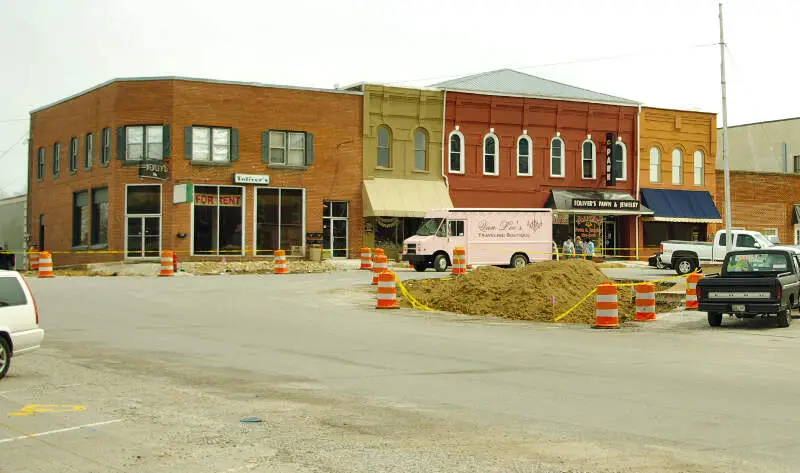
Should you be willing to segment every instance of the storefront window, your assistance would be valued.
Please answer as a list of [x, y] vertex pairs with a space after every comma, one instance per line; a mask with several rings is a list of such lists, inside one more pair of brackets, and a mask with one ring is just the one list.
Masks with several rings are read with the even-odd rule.
[[89, 234], [89, 195], [88, 191], [82, 191], [73, 194], [73, 237], [72, 246], [88, 246]]
[[194, 224], [193, 229], [194, 255], [241, 255], [243, 246], [243, 235], [242, 231], [243, 213], [242, 205], [243, 199], [243, 189], [239, 187], [213, 186], [196, 186], [194, 193]]
[[299, 189], [258, 188], [256, 196], [256, 255], [271, 255], [275, 250], [280, 249], [291, 251], [295, 248], [303, 248], [304, 208], [304, 189]]
[[108, 188], [98, 188], [92, 190], [92, 206], [91, 245], [104, 245], [108, 243]]

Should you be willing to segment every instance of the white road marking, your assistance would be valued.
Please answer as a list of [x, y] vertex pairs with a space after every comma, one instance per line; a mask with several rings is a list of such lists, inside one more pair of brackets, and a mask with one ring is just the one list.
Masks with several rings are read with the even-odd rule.
[[122, 422], [122, 418], [113, 420], [95, 423], [81, 425], [79, 426], [42, 432], [14, 437], [0, 439], [0, 444], [13, 442], [15, 441], [35, 438], [82, 429]]

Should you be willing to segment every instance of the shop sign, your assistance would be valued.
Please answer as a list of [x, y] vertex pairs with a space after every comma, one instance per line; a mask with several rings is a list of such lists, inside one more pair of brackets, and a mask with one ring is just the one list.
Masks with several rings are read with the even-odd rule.
[[139, 178], [148, 178], [162, 180], [167, 180], [169, 176], [169, 170], [167, 164], [144, 163], [139, 164]]
[[564, 213], [554, 212], [553, 215], [553, 224], [558, 225], [568, 225], [569, 223], [569, 214]]
[[635, 200], [616, 200], [594, 199], [572, 199], [572, 205], [573, 209], [604, 210], [640, 210], [640, 202]]
[[265, 185], [269, 185], [270, 181], [270, 176], [268, 175], [237, 174], [234, 174], [234, 183], [239, 184], [250, 184]]
[[194, 195], [194, 204], [200, 206], [216, 206], [218, 205], [222, 207], [241, 207], [241, 195], [222, 195], [218, 196], [213, 194], [198, 194], [200, 193]]
[[584, 241], [600, 241], [602, 234], [602, 224], [603, 220], [601, 216], [587, 215], [575, 215], [575, 238], [580, 237]]
[[606, 133], [605, 145], [606, 169], [606, 186], [612, 186], [616, 185], [616, 176], [614, 170], [616, 163], [614, 155], [614, 151], [616, 140], [616, 133]]

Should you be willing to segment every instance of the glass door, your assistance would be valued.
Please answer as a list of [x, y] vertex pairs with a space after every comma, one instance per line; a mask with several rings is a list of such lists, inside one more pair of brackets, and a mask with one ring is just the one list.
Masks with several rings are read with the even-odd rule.
[[160, 217], [154, 216], [128, 216], [126, 226], [126, 255], [130, 258], [154, 258], [159, 256], [161, 248], [160, 231]]
[[617, 253], [617, 221], [608, 219], [604, 223], [604, 241], [605, 255], [610, 256], [615, 256]]
[[347, 258], [349, 246], [349, 203], [346, 201], [324, 201], [323, 206], [323, 248], [329, 252], [331, 257], [340, 258]]

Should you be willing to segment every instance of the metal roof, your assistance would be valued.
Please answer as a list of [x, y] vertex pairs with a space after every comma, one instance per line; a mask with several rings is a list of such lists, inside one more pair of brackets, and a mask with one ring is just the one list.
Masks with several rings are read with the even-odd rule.
[[629, 106], [639, 106], [639, 102], [568, 85], [509, 69], [501, 69], [468, 76], [434, 84], [432, 87], [455, 91], [460, 91], [477, 93], [481, 92], [494, 95], [518, 96], [609, 104]]

